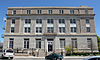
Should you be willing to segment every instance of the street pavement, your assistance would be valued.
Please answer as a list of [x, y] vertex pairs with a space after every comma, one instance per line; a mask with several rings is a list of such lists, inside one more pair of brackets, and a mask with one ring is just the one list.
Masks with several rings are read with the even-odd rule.
[[[1, 53], [0, 55], [0, 60], [45, 60], [45, 57], [40, 57], [28, 56], [14, 56], [14, 58], [13, 59], [3, 58], [1, 57]], [[88, 56], [66, 56], [62, 59], [65, 60], [83, 60], [85, 58], [90, 57]]]

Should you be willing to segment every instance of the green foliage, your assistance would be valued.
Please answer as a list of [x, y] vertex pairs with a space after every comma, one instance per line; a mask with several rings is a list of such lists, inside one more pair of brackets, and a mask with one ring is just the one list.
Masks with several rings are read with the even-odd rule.
[[99, 36], [97, 36], [98, 44], [98, 49], [100, 53], [100, 40]]
[[66, 45], [65, 50], [67, 53], [71, 53], [72, 49], [70, 46], [67, 46]]

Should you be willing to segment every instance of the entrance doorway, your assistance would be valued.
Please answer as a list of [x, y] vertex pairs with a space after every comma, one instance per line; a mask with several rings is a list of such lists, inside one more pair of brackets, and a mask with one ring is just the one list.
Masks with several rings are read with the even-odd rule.
[[47, 39], [48, 43], [47, 47], [48, 45], [48, 52], [52, 52], [53, 50], [53, 39]]

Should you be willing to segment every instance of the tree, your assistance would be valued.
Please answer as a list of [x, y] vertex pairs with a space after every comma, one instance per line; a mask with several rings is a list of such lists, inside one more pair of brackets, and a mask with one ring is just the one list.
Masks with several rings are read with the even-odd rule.
[[97, 36], [98, 44], [98, 49], [100, 53], [100, 40], [99, 36]]

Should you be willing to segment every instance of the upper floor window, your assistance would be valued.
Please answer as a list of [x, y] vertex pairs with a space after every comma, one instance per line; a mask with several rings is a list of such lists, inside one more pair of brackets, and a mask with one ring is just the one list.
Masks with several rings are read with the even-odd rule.
[[51, 14], [52, 14], [52, 10], [48, 10], [48, 13]]
[[9, 43], [9, 48], [12, 48], [13, 50], [14, 38], [10, 38]]
[[47, 23], [49, 24], [53, 24], [53, 19], [47, 19]]
[[86, 19], [86, 24], [89, 24], [89, 19]]
[[31, 19], [25, 19], [25, 24], [30, 24], [31, 23]]
[[76, 27], [69, 27], [71, 28], [71, 32], [75, 33], [76, 31]]
[[27, 14], [30, 14], [31, 12], [31, 10], [27, 10]]
[[24, 48], [28, 49], [29, 47], [29, 38], [25, 38], [24, 41]]
[[42, 24], [42, 19], [36, 19], [36, 24]]
[[60, 39], [60, 48], [65, 48], [65, 39]]
[[16, 14], [16, 10], [13, 10], [12, 14]]
[[86, 14], [88, 14], [88, 10], [86, 8], [85, 13]]
[[63, 19], [59, 19], [59, 24], [65, 24], [65, 20]]
[[42, 27], [36, 27], [36, 33], [42, 33]]
[[72, 40], [72, 48], [77, 48], [77, 39], [75, 38], [70, 39]]
[[53, 33], [54, 31], [54, 27], [47, 27], [47, 32], [49, 33]]
[[64, 14], [64, 11], [63, 10], [59, 10], [59, 14]]
[[14, 33], [14, 27], [11, 27], [11, 33]]
[[37, 10], [37, 13], [40, 14], [43, 12], [41, 10]]
[[24, 27], [24, 32], [26, 33], [30, 33], [30, 27]]
[[76, 24], [76, 20], [74, 19], [70, 19], [70, 23], [72, 24]]
[[74, 10], [70, 10], [70, 14], [74, 14]]
[[59, 27], [59, 32], [61, 33], [65, 33], [65, 27]]
[[12, 24], [15, 24], [15, 19], [12, 19]]
[[90, 32], [90, 27], [86, 27], [86, 31], [89, 32]]

